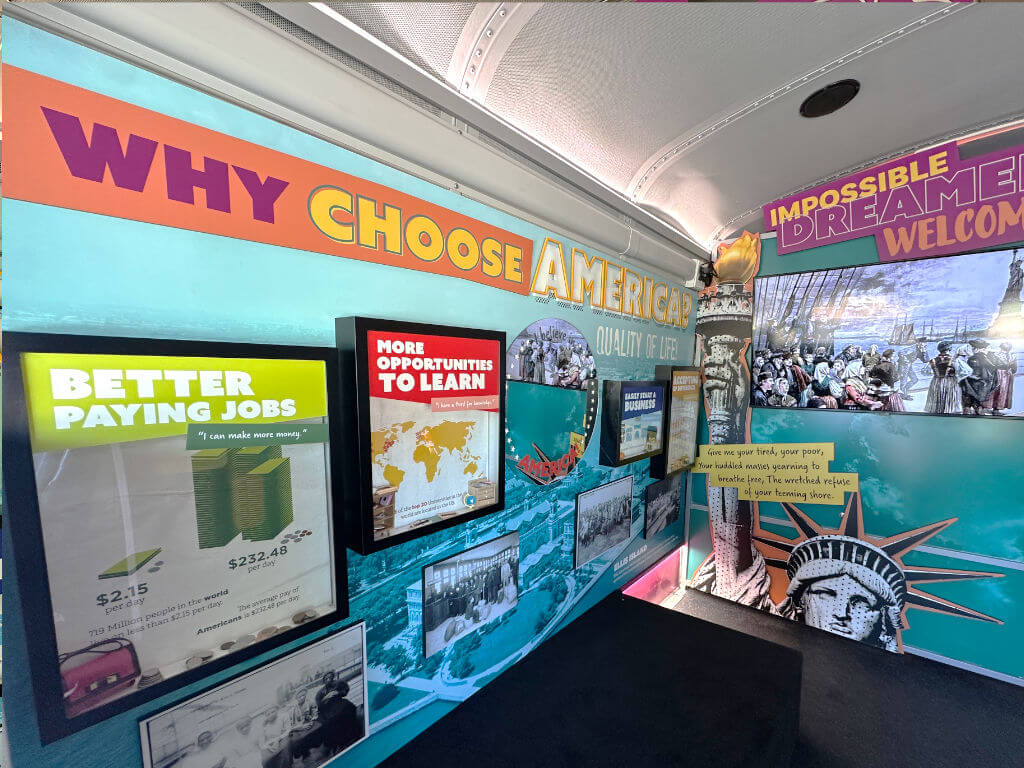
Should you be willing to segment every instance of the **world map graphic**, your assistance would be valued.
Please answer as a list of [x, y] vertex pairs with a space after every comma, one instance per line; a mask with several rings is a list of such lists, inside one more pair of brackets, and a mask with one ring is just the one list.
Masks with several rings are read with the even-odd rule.
[[[450, 510], [436, 507], [418, 513], [410, 508], [413, 504], [457, 497], [444, 506], [451, 509], [463, 508], [462, 497], [466, 492], [469, 480], [490, 475], [485, 456], [487, 452], [487, 415], [463, 412], [457, 415], [470, 418], [449, 418], [442, 414], [435, 414], [421, 405], [390, 401], [386, 414], [396, 418], [386, 421], [371, 417], [371, 449], [374, 483], [390, 485], [399, 489], [396, 499], [396, 512], [399, 518], [410, 513], [416, 517]], [[417, 413], [395, 413], [416, 408]], [[386, 416], [383, 411], [374, 416]]]

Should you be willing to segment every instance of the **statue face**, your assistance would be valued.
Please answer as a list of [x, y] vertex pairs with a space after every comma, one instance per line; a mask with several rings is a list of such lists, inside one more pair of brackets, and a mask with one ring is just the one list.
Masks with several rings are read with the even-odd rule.
[[843, 574], [818, 580], [810, 584], [801, 596], [800, 604], [804, 612], [804, 621], [808, 625], [859, 641], [863, 641], [878, 635], [878, 628], [882, 615], [880, 602], [877, 596], [849, 575]]

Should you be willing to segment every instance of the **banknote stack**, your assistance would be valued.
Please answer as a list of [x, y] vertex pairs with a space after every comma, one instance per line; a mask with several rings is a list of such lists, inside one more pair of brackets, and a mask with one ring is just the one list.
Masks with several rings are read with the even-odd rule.
[[230, 459], [234, 449], [203, 449], [191, 456], [199, 549], [223, 547], [240, 533], [232, 513], [232, 497]]
[[232, 454], [229, 459], [229, 465], [231, 472], [232, 496], [232, 511], [237, 528], [243, 532], [243, 538], [249, 539], [245, 534], [245, 525], [243, 521], [244, 509], [241, 479], [247, 474], [258, 466], [269, 460], [282, 457], [281, 446], [248, 446], [232, 449]]
[[278, 457], [265, 461], [239, 478], [237, 498], [238, 517], [244, 540], [263, 541], [273, 539], [293, 522], [293, 507], [290, 459]]

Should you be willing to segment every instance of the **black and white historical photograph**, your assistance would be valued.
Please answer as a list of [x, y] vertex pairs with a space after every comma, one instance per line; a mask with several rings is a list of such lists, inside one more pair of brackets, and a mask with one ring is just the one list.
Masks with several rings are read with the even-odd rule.
[[1002, 417], [1024, 416], [1024, 319], [1021, 296], [1024, 286], [1024, 255], [1016, 249], [853, 267], [763, 278], [756, 280], [751, 404], [756, 407], [797, 408]]
[[684, 473], [680, 472], [645, 487], [646, 503], [644, 537], [648, 538], [664, 530], [678, 521], [681, 515], [682, 499], [682, 492], [684, 481]]
[[587, 380], [598, 376], [593, 352], [585, 337], [575, 326], [560, 318], [546, 318], [531, 323], [512, 341], [507, 350], [507, 379], [528, 382], [569, 389], [585, 389]]
[[425, 567], [423, 571], [423, 610], [424, 656], [429, 657], [453, 644], [460, 639], [485, 625], [496, 620], [516, 606], [518, 602], [519, 550], [519, 533], [512, 532]]
[[319, 768], [363, 739], [367, 735], [365, 624], [359, 623], [226, 683], [140, 723], [143, 757], [146, 768]]
[[591, 561], [629, 538], [631, 530], [633, 485], [633, 476], [630, 474], [622, 478], [578, 494], [576, 499], [575, 564], [577, 568]]

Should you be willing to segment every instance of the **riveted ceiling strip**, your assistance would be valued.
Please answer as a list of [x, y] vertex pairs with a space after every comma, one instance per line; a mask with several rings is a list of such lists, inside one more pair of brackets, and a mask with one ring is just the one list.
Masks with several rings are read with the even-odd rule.
[[930, 25], [972, 6], [956, 2], [895, 29], [858, 48], [828, 62], [788, 82], [712, 124], [670, 142], [645, 161], [627, 186], [627, 196], [635, 202], [639, 202], [668, 165], [685, 152], [704, 140], [779, 98], [836, 69], [882, 48]]

